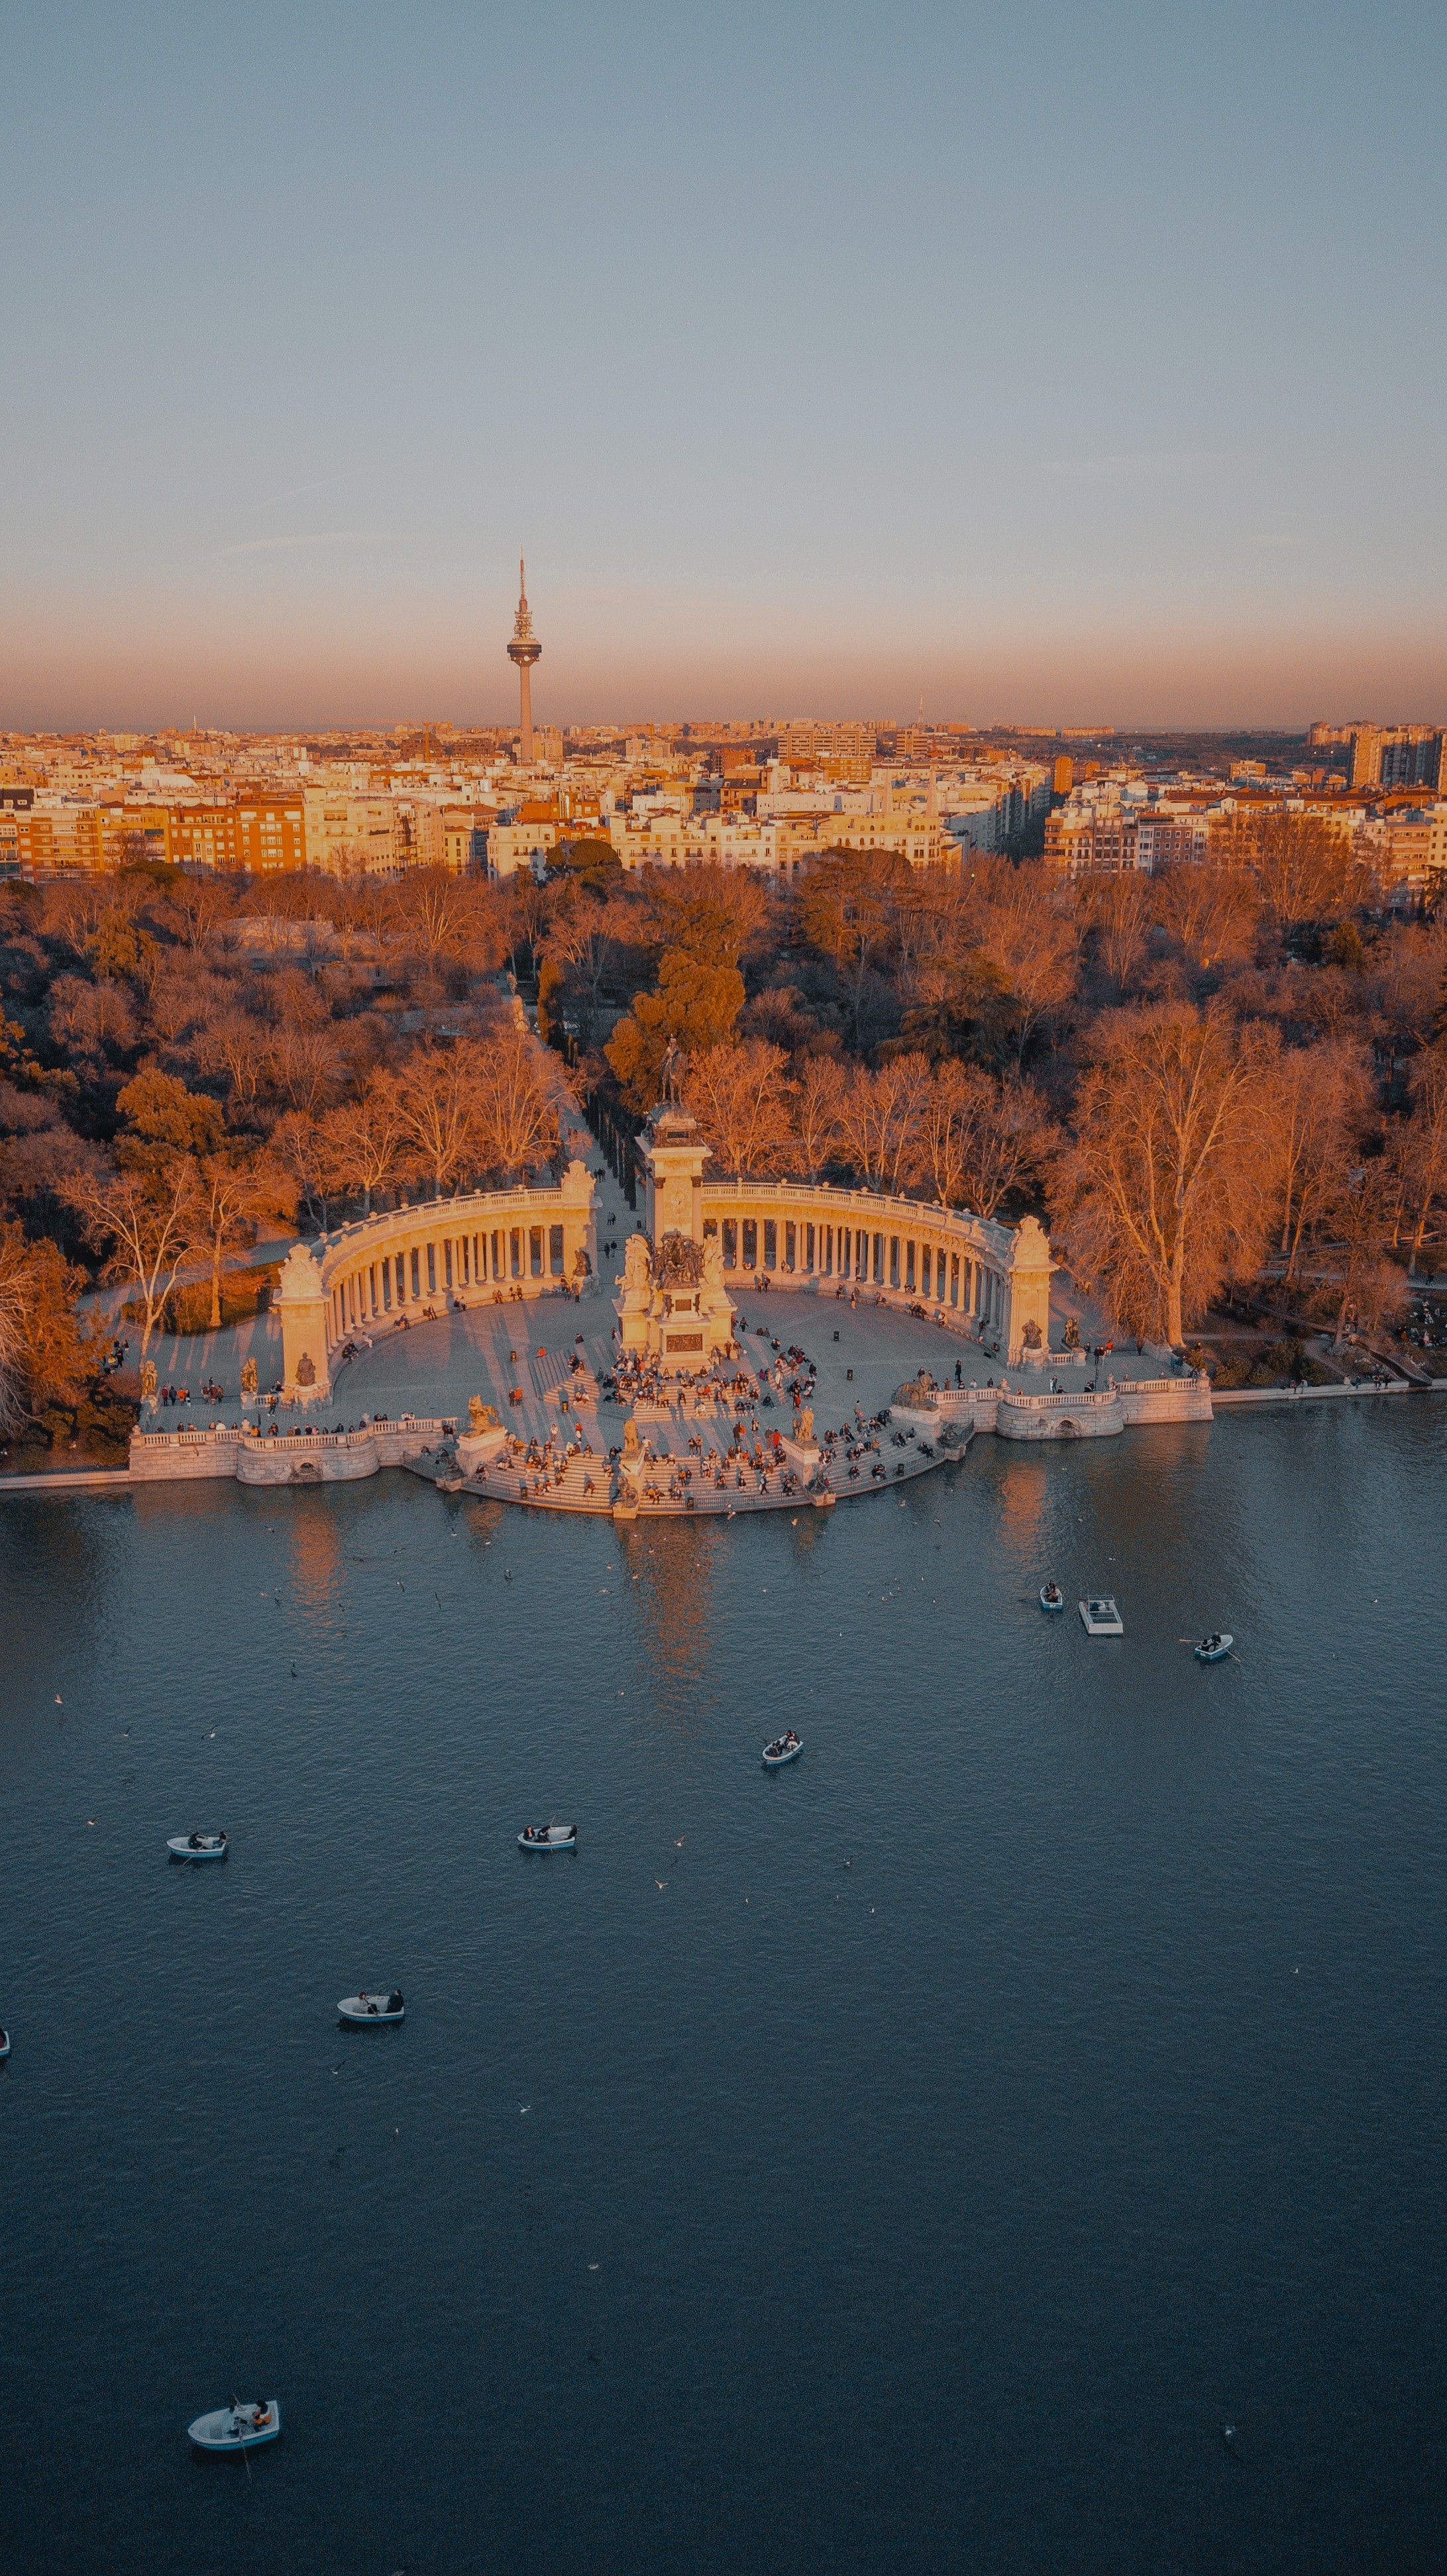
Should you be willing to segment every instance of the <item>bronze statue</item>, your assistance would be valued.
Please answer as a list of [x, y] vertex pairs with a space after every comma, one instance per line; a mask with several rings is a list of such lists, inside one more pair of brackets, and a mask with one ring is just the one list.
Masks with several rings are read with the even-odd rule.
[[675, 1037], [670, 1036], [660, 1069], [660, 1105], [678, 1107], [682, 1106], [682, 1084], [688, 1060]]

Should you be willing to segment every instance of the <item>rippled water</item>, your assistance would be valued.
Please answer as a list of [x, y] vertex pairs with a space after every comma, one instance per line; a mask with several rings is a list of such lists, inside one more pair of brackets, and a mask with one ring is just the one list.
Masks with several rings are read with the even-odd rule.
[[[5, 2232], [0, 2553], [11, 2572], [356, 2576], [464, 2570], [1400, 2570], [1442, 2563], [1442, 1411], [1427, 1402], [1265, 1414], [1038, 1454], [983, 1438], [960, 1467], [836, 1514], [621, 1531], [442, 1499], [407, 1476], [295, 1496], [219, 1487], [4, 1503], [0, 2006], [15, 2048], [0, 2077]], [[281, 2395], [285, 2436], [249, 2464], [194, 2458], [185, 2423], [235, 2392]], [[339, 2034], [336, 1998], [399, 1979], [409, 2000], [403, 2029]], [[163, 1839], [195, 1823], [231, 1832], [225, 1868], [168, 1868]], [[580, 1820], [576, 1858], [519, 1855], [519, 1824], [551, 1813]], [[1087, 1585], [1119, 1594], [1125, 1640], [1088, 1641], [1072, 1605]], [[1203, 1672], [1178, 1641], [1216, 1623], [1235, 1631], [1241, 1661]], [[789, 1719], [807, 1739], [794, 1769], [764, 1776], [758, 1746]], [[1033, 1596], [1052, 1572], [1073, 1608], [1048, 1621]]]

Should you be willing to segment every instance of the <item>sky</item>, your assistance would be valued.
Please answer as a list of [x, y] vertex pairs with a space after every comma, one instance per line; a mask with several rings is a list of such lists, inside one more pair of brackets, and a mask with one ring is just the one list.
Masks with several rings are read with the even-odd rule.
[[1442, 323], [1447, 164], [1434, 124], [1447, 64], [1447, 12], [1418, 0], [1192, 0], [933, 0], [480, 6], [456, 0], [1, 0], [0, 246], [7, 397], [0, 409], [0, 727], [286, 726], [515, 719], [516, 677], [506, 659], [522, 547], [542, 657], [532, 684], [539, 723], [839, 715], [979, 723], [1302, 726], [1314, 717], [1427, 721], [1447, 714], [1447, 336]]

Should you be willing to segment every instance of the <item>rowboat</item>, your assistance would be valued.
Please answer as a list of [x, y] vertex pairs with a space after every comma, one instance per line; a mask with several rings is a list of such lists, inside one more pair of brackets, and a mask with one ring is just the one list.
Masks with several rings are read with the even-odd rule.
[[1212, 1663], [1225, 1659], [1230, 1653], [1234, 1642], [1232, 1634], [1216, 1632], [1202, 1640], [1193, 1650], [1196, 1659], [1204, 1663]]
[[517, 1838], [519, 1847], [526, 1850], [549, 1850], [576, 1848], [578, 1830], [576, 1824], [551, 1824], [524, 1828]]
[[172, 1856], [185, 1862], [194, 1863], [226, 1859], [229, 1848], [228, 1837], [224, 1831], [214, 1834], [202, 1834], [194, 1832], [189, 1835], [168, 1838], [167, 1849]]
[[343, 2022], [364, 2026], [380, 2022], [400, 2022], [405, 2016], [405, 2007], [400, 1991], [394, 1988], [387, 1994], [369, 1993], [365, 1990], [340, 2002], [337, 2008], [339, 2016]]
[[1063, 1613], [1065, 1602], [1063, 1592], [1058, 1584], [1052, 1581], [1039, 1588], [1039, 1606], [1046, 1612]]
[[1114, 1599], [1105, 1595], [1081, 1601], [1078, 1605], [1080, 1617], [1089, 1635], [1123, 1636], [1123, 1622]]
[[275, 2440], [281, 2431], [280, 2401], [274, 2399], [225, 2407], [200, 2416], [188, 2426], [189, 2439], [197, 2448], [210, 2452], [244, 2451]]
[[763, 1749], [762, 1760], [765, 1768], [778, 1768], [797, 1759], [802, 1750], [802, 1739], [791, 1729], [775, 1739]]

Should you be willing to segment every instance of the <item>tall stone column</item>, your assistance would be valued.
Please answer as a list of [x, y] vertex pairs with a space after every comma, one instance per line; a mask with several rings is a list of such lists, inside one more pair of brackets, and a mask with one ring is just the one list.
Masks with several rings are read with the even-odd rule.
[[[1022, 1353], [1032, 1348], [1048, 1353], [1050, 1286], [1052, 1263], [1049, 1240], [1036, 1218], [1027, 1215], [1016, 1229], [1006, 1278], [1002, 1281], [1004, 1337], [1011, 1362], [1018, 1363]], [[1030, 1339], [1029, 1328], [1034, 1327], [1034, 1339]]]
[[305, 1403], [326, 1399], [330, 1394], [327, 1342], [326, 1295], [321, 1270], [309, 1247], [295, 1243], [282, 1266], [274, 1304], [282, 1326], [283, 1356], [283, 1395], [290, 1401]]

